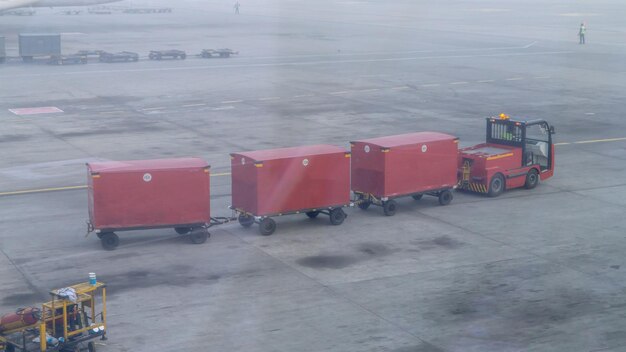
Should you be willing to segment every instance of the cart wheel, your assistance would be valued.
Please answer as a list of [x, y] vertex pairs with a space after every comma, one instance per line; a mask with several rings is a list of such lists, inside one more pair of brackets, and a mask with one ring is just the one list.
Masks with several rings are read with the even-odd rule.
[[497, 175], [493, 176], [490, 182], [489, 187], [488, 196], [491, 197], [496, 197], [500, 195], [504, 190], [504, 180], [501, 174], [495, 174]]
[[186, 54], [183, 54], [179, 57], [183, 60], [187, 59], [186, 58]]
[[210, 234], [206, 228], [196, 228], [191, 230], [190, 237], [192, 243], [195, 244], [201, 244], [205, 242], [209, 236], [210, 238]]
[[268, 236], [274, 233], [276, 229], [276, 224], [274, 220], [270, 218], [265, 218], [259, 223], [259, 228], [261, 235], [266, 236]]
[[102, 239], [103, 233], [96, 233], [96, 234], [98, 238], [98, 239]]
[[359, 202], [358, 207], [363, 210], [367, 210], [370, 206], [372, 204], [371, 201], [364, 201], [360, 203]]
[[529, 170], [526, 177], [525, 186], [526, 189], [532, 189], [536, 187], [539, 181], [539, 178], [537, 170], [533, 168], [534, 169]]
[[412, 198], [417, 201], [418, 200], [422, 199], [423, 195], [424, 194], [415, 194], [417, 195], [412, 195]]
[[449, 204], [452, 200], [453, 199], [453, 195], [451, 191], [450, 193], [450, 190], [445, 190], [439, 193], [439, 203], [444, 206]]
[[313, 219], [317, 217], [318, 216], [320, 212], [318, 211], [308, 211], [310, 212], [306, 212], [306, 214], [309, 218]]
[[92, 341], [87, 344], [88, 350], [90, 352], [96, 352], [96, 346], [94, 342]]
[[386, 216], [392, 216], [396, 213], [397, 205], [395, 201], [393, 200], [388, 200], [383, 203], [383, 207], [384, 213]]
[[190, 231], [191, 233], [192, 228], [186, 227], [176, 227], [175, 229], [176, 233], [181, 234], [179, 235], [184, 235], [189, 233]]
[[103, 248], [107, 250], [112, 250], [116, 249], [119, 244], [119, 237], [113, 232], [108, 232], [106, 233], [102, 233], [100, 239], [101, 237], [101, 243]]
[[251, 227], [254, 222], [254, 217], [246, 214], [241, 214], [238, 216], [238, 220], [241, 226], [243, 226], [244, 228], [248, 228]]
[[330, 211], [330, 221], [332, 225], [338, 225], [342, 224], [346, 217], [346, 215], [342, 208], [335, 208]]
[[161, 60], [162, 58], [163, 57], [159, 54], [156, 55], [156, 60]]

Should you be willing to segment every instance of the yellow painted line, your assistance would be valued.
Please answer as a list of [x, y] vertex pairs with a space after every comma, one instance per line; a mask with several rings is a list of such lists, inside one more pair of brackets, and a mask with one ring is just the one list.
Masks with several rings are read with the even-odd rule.
[[568, 145], [572, 143], [566, 142], [562, 142], [560, 143], [554, 143], [555, 146], [564, 145]]
[[621, 141], [626, 140], [626, 137], [620, 137], [622, 138], [617, 138], [601, 139], [584, 141], [573, 142], [576, 144], [598, 143], [601, 142], [608, 142]]
[[216, 173], [209, 175], [212, 177], [228, 176], [232, 174], [230, 172], [226, 172], [224, 173]]
[[70, 186], [62, 187], [48, 188], [36, 189], [16, 191], [2, 192], [0, 192], [0, 196], [19, 195], [35, 193], [51, 192], [68, 190], [83, 189], [87, 188], [87, 186], [83, 185], [79, 185], [81, 186]]

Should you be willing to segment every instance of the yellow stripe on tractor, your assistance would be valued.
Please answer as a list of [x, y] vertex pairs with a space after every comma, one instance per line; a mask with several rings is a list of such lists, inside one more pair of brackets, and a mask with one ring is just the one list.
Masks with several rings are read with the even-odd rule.
[[487, 187], [486, 185], [475, 183], [473, 183], [469, 182], [471, 183], [466, 183], [461, 186], [462, 189], [467, 190], [478, 193], [486, 193], [488, 192]]

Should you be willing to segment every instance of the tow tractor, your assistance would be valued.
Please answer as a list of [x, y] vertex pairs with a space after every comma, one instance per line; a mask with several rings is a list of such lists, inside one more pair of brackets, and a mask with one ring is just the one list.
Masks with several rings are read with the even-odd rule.
[[0, 351], [11, 352], [19, 351], [24, 352], [46, 352], [61, 351], [74, 352], [81, 351], [85, 347], [90, 352], [96, 352], [95, 339], [106, 340], [106, 285], [101, 282], [86, 282], [56, 290], [50, 291], [51, 301], [42, 304], [41, 308], [36, 307], [20, 308], [15, 312], [0, 316]]
[[507, 189], [523, 187], [530, 189], [536, 187], [538, 183], [552, 177], [554, 173], [554, 146], [552, 137], [555, 133], [555, 129], [544, 120], [521, 121], [513, 120], [506, 114], [500, 114], [499, 117], [486, 118], [486, 142], [470, 147], [460, 149], [458, 161], [459, 185], [460, 189], [486, 194], [491, 197], [498, 196]]

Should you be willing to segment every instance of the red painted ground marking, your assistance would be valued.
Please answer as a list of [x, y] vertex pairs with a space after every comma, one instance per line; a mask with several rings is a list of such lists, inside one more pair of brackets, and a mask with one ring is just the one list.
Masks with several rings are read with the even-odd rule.
[[22, 116], [23, 115], [47, 114], [50, 113], [61, 113], [64, 111], [56, 107], [36, 107], [34, 108], [23, 108], [9, 109], [9, 111], [16, 115]]

